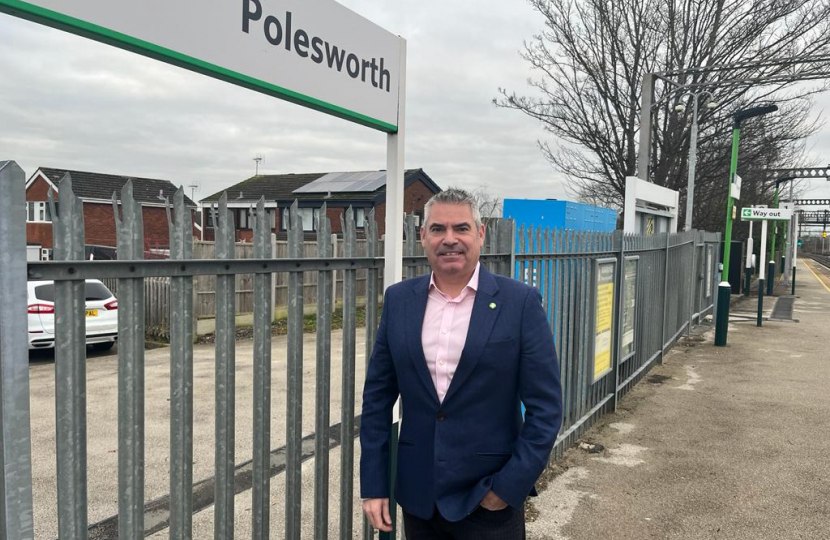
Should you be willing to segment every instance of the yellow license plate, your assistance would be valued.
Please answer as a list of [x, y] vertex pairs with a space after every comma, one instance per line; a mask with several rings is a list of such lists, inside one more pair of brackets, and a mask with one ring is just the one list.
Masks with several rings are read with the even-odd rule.
[[97, 317], [98, 315], [98, 310], [96, 309], [92, 309], [90, 310], [86, 310], [86, 317]]

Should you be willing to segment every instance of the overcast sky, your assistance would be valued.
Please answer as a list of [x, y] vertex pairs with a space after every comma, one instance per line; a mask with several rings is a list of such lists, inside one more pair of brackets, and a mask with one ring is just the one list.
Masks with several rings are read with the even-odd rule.
[[[385, 169], [386, 137], [383, 133], [86, 39], [0, 14], [0, 159], [15, 159], [29, 176], [40, 166], [167, 179], [185, 186], [198, 185], [197, 200], [254, 175], [254, 156], [262, 155], [261, 173], [318, 172]], [[492, 103], [499, 86], [524, 91], [529, 70], [518, 54], [523, 42], [543, 27], [541, 18], [525, 1], [461, 0], [341, 0], [344, 5], [407, 40], [406, 168], [422, 168], [442, 187], [486, 188], [490, 193], [507, 198], [567, 198], [561, 176], [541, 157], [536, 140], [549, 137], [538, 123], [514, 111], [496, 108]], [[821, 163], [830, 162], [830, 128], [809, 142]], [[809, 195], [830, 197], [830, 183], [814, 180]]]

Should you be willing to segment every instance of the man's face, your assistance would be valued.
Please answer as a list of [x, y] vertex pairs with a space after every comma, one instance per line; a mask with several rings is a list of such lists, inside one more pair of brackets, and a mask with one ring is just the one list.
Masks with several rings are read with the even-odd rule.
[[477, 229], [469, 206], [461, 204], [436, 203], [431, 207], [428, 220], [421, 229], [421, 241], [432, 269], [438, 278], [452, 279], [458, 276], [471, 276], [478, 262], [485, 235], [484, 225]]

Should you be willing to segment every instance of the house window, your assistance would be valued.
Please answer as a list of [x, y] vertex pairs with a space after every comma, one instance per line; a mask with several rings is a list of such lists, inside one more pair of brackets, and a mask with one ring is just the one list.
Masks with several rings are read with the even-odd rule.
[[[316, 208], [298, 208], [298, 214], [302, 221], [303, 231], [312, 231], [316, 230], [316, 224], [319, 218], [320, 213], [320, 209]], [[284, 208], [282, 213], [281, 226], [281, 230], [288, 230], [289, 210], [288, 208]]]
[[[27, 202], [27, 222], [40, 223], [47, 223], [52, 221], [51, 210], [50, 206], [48, 202]], [[57, 203], [55, 203], [55, 207], [57, 210]]]
[[366, 217], [365, 212], [365, 208], [356, 208], [355, 211], [355, 224], [357, 228], [365, 228], [365, 221]]
[[253, 228], [249, 226], [249, 208], [241, 208], [235, 210], [235, 220], [237, 229], [244, 229]]

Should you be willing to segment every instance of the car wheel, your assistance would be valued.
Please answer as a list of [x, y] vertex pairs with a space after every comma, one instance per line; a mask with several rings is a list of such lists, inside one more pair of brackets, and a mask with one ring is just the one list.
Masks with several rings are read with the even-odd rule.
[[98, 343], [92, 344], [92, 348], [95, 350], [100, 351], [107, 351], [112, 349], [115, 343], [115, 342], [111, 341], [111, 342]]

